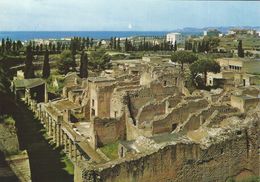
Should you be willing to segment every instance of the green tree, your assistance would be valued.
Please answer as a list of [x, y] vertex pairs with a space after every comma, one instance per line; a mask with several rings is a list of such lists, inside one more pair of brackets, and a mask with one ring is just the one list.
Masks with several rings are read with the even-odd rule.
[[94, 44], [94, 40], [95, 39], [91, 38], [90, 43], [90, 47], [92, 48]]
[[220, 40], [218, 37], [211, 37], [205, 36], [203, 40], [204, 40], [205, 48], [204, 48], [205, 50], [204, 51], [210, 52], [208, 51], [214, 52], [217, 48], [219, 46]]
[[120, 38], [118, 38], [117, 41], [117, 50], [120, 51], [121, 50], [120, 43]]
[[82, 52], [80, 62], [80, 77], [83, 78], [87, 78], [88, 76], [88, 56], [83, 50]]
[[61, 74], [67, 74], [70, 70], [74, 71], [76, 66], [76, 64], [72, 57], [73, 57], [73, 56], [70, 50], [66, 50], [62, 52], [60, 56], [60, 61], [58, 63], [58, 72]]
[[6, 49], [5, 46], [5, 40], [6, 39], [2, 38], [2, 45], [1, 43], [2, 47], [1, 45], [2, 51], [2, 53], [4, 53]]
[[220, 65], [215, 61], [211, 59], [199, 59], [190, 65], [190, 69], [191, 75], [193, 79], [194, 80], [200, 73], [204, 75], [204, 84], [206, 85], [207, 78], [207, 74], [208, 72], [219, 73], [220, 71]]
[[174, 51], [177, 51], [177, 42], [175, 40], [174, 45]]
[[191, 52], [185, 51], [177, 51], [173, 53], [171, 57], [171, 61], [173, 62], [177, 62], [181, 64], [181, 68], [183, 71], [183, 65], [186, 64], [190, 64], [197, 60], [198, 59], [196, 55]]
[[47, 49], [44, 56], [44, 61], [43, 68], [42, 77], [44, 78], [48, 78], [50, 75], [50, 71], [49, 56], [49, 52]]
[[94, 69], [103, 70], [101, 69], [106, 69], [111, 67], [111, 62], [110, 64], [111, 58], [111, 56], [107, 54], [105, 50], [103, 49], [97, 49], [96, 51], [92, 51], [90, 54], [90, 56], [89, 65], [93, 67]]
[[239, 40], [237, 51], [238, 51], [238, 56], [240, 57], [244, 57], [244, 50], [242, 44], [242, 40]]
[[116, 37], [114, 37], [113, 42], [113, 49], [116, 50], [117, 46], [116, 41]]
[[23, 46], [22, 42], [19, 40], [17, 42], [17, 49], [20, 50]]
[[33, 59], [33, 54], [31, 45], [28, 45], [26, 51], [26, 55], [25, 66], [24, 75], [26, 79], [30, 78], [34, 78], [35, 76], [34, 72]]

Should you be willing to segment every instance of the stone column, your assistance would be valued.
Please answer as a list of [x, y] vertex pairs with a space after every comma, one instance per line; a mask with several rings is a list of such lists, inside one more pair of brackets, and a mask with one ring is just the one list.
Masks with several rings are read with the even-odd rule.
[[72, 159], [72, 142], [70, 138], [68, 144], [69, 142], [69, 158]]
[[48, 115], [46, 111], [45, 110], [44, 115], [44, 127], [47, 128], [46, 123], [47, 125]]
[[56, 124], [56, 136], [55, 134], [56, 140], [56, 146], [59, 147], [61, 145], [60, 142], [61, 144], [60, 139], [60, 124]]
[[67, 152], [67, 137], [66, 133], [63, 134], [64, 138], [64, 150], [66, 154]]
[[49, 128], [50, 116], [47, 115], [46, 117], [46, 121], [45, 125], [47, 134], [49, 133]]
[[52, 119], [53, 118], [49, 117], [50, 118], [49, 121], [49, 136], [52, 136]]
[[74, 143], [73, 147], [74, 145], [74, 161], [77, 162], [77, 150], [76, 143]]
[[64, 145], [63, 136], [63, 132], [61, 128], [61, 125], [60, 127], [60, 144], [61, 146]]
[[53, 120], [53, 140], [57, 145], [57, 125], [55, 120]]

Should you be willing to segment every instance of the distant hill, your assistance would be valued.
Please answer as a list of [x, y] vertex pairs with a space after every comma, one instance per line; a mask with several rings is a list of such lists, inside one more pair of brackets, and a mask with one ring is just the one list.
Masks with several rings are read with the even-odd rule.
[[203, 32], [204, 31], [210, 29], [216, 29], [222, 32], [222, 33], [226, 33], [231, 29], [236, 29], [234, 28], [241, 29], [251, 29], [260, 30], [260, 26], [221, 26], [219, 27], [206, 27], [202, 28], [186, 27], [181, 29], [177, 29], [170, 31], [173, 32], [179, 32], [185, 34], [202, 34]]

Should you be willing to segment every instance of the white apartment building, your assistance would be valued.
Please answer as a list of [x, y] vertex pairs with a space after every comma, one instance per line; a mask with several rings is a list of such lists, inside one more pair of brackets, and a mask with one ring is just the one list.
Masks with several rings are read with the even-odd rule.
[[166, 36], [166, 41], [171, 42], [173, 44], [174, 44], [176, 40], [177, 45], [179, 43], [184, 43], [185, 40], [183, 36], [179, 33], [168, 33]]

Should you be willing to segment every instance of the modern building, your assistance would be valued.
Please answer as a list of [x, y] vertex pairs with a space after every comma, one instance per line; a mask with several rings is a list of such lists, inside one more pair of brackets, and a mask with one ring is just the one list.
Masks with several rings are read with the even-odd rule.
[[166, 36], [166, 40], [171, 43], [174, 44], [176, 40], [176, 42], [177, 44], [182, 43], [184, 43], [185, 39], [183, 35], [180, 34], [182, 33], [168, 33]]
[[204, 32], [204, 36], [212, 36], [210, 37], [214, 36], [217, 37], [222, 33], [216, 29], [209, 29], [205, 31]]

